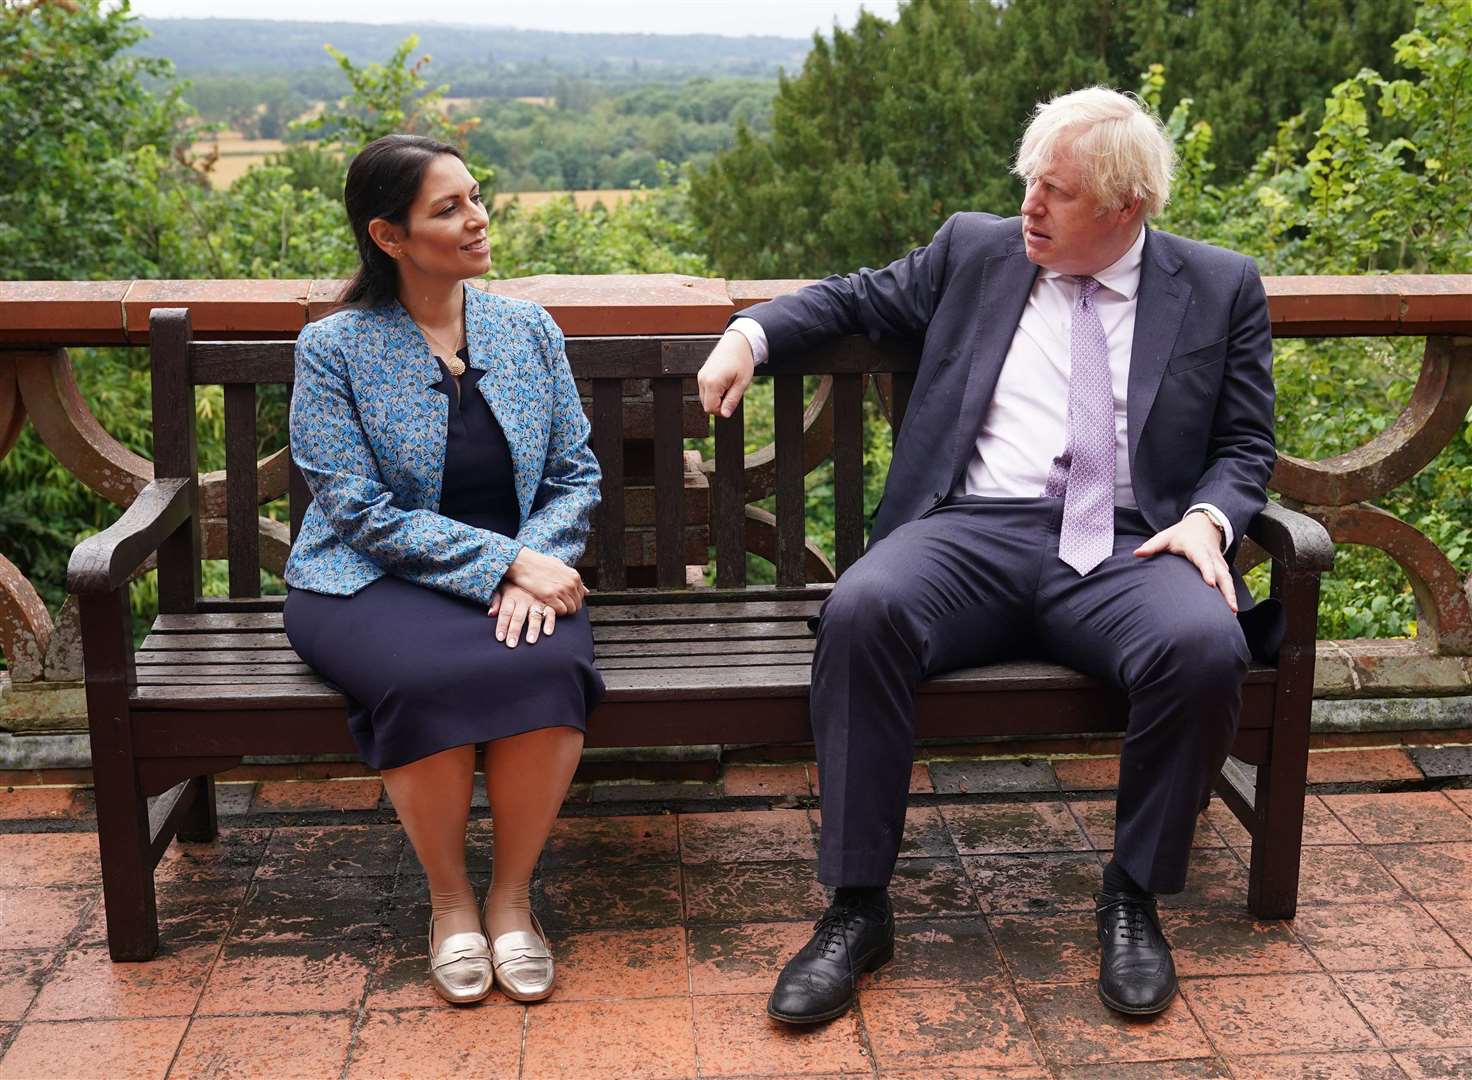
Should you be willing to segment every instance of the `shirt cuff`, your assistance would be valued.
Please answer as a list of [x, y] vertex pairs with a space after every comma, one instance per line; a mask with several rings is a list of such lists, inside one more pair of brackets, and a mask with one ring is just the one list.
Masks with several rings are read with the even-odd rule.
[[1186, 513], [1188, 514], [1198, 510], [1205, 512], [1210, 518], [1222, 530], [1223, 536], [1222, 550], [1226, 552], [1232, 545], [1234, 536], [1231, 524], [1225, 515], [1214, 505], [1207, 503], [1198, 503], [1189, 507]]
[[767, 362], [769, 352], [769, 347], [764, 329], [757, 320], [747, 317], [738, 317], [732, 321], [728, 328], [741, 334], [747, 341], [751, 349], [755, 366]]

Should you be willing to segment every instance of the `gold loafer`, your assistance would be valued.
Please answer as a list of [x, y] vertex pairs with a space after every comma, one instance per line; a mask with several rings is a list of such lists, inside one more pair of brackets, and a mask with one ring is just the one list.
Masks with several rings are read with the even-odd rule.
[[429, 963], [431, 982], [436, 992], [446, 1001], [455, 1004], [467, 1004], [480, 1001], [489, 995], [494, 985], [494, 970], [493, 957], [485, 935], [474, 931], [451, 934], [435, 948], [431, 929]]
[[490, 942], [495, 978], [506, 996], [516, 1001], [530, 1002], [543, 1000], [551, 994], [555, 978], [554, 961], [544, 932], [534, 913], [531, 917], [535, 932], [515, 931], [500, 935]]

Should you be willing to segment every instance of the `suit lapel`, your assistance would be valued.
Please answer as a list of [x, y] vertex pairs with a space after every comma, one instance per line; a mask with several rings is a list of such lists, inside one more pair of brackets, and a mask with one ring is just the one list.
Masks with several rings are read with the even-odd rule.
[[377, 447], [382, 465], [393, 469], [390, 485], [408, 507], [436, 508], [441, 494], [448, 416], [448, 398], [431, 388], [441, 379], [441, 372], [421, 332], [405, 309], [396, 300], [385, 310], [380, 357], [372, 364], [374, 392], [385, 403], [387, 423], [383, 435], [387, 445]]
[[465, 323], [470, 366], [484, 369], [486, 374], [476, 383], [504, 432], [511, 453], [514, 480], [523, 521], [529, 515], [541, 475], [547, 442], [517, 419], [525, 412], [517, 407], [518, 396], [524, 400], [535, 391], [521, 384], [521, 375], [508, 343], [508, 334], [496, 332], [493, 324], [496, 300], [480, 289], [467, 285], [465, 289]]
[[949, 488], [954, 488], [967, 462], [1019, 323], [1039, 268], [1027, 260], [1020, 234], [1008, 243], [1007, 254], [987, 258], [983, 271], [965, 389], [958, 421]]
[[1137, 475], [1135, 459], [1142, 431], [1148, 418], [1189, 305], [1191, 288], [1175, 276], [1182, 263], [1166, 247], [1155, 230], [1148, 230], [1143, 251], [1127, 390], [1127, 414], [1128, 458], [1132, 475]]

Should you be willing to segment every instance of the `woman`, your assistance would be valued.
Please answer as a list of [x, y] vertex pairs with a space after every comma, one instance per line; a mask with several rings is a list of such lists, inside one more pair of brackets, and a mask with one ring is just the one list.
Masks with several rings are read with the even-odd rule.
[[[429, 964], [432, 986], [449, 1002], [482, 1000], [496, 981], [513, 1000], [541, 1000], [553, 989], [553, 958], [529, 902], [529, 879], [579, 761], [587, 715], [602, 694], [579, 574], [570, 566], [583, 551], [601, 477], [557, 326], [540, 306], [488, 295], [463, 283], [489, 269], [486, 214], [476, 182], [453, 147], [424, 137], [393, 134], [366, 146], [349, 165], [344, 198], [362, 264], [341, 298], [350, 306], [304, 328], [297, 341], [290, 446], [314, 498], [286, 567], [285, 629], [297, 654], [348, 697], [350, 730], [366, 763], [377, 768], [428, 879], [431, 902]], [[482, 743], [494, 832], [493, 877], [480, 912], [466, 870], [465, 845], [476, 745]]]

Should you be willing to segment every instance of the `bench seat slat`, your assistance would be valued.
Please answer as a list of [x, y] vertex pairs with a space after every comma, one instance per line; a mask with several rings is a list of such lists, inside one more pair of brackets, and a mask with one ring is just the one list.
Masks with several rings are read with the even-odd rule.
[[294, 653], [289, 660], [236, 664], [199, 663], [195, 664], [151, 663], [137, 670], [139, 678], [146, 676], [156, 679], [174, 676], [242, 676], [305, 675], [316, 677], [316, 673], [307, 665], [295, 659]]
[[[141, 651], [135, 655], [138, 666], [297, 664], [301, 661], [294, 651], [287, 647], [270, 649], [159, 650]], [[729, 640], [699, 641], [684, 641], [674, 638], [667, 641], [616, 641], [595, 643], [595, 656], [599, 658], [624, 656], [677, 657], [697, 655], [724, 655], [730, 653], [733, 646]], [[816, 640], [810, 635], [806, 637], [745, 640], [740, 647], [743, 653], [763, 653], [784, 654], [794, 652], [812, 653]]]
[[233, 649], [290, 649], [290, 644], [285, 632], [254, 631], [237, 633], [197, 634], [182, 633], [168, 634], [151, 634], [144, 639], [141, 650], [145, 652], [155, 651]]
[[246, 682], [268, 688], [287, 686], [316, 686], [321, 684], [321, 679], [314, 674], [239, 673], [222, 675], [185, 675], [176, 673], [156, 674], [150, 671], [139, 673], [138, 680], [139, 686], [181, 686], [238, 685]]
[[341, 694], [317, 680], [309, 684], [280, 688], [267, 687], [259, 683], [229, 683], [209, 685], [139, 685], [130, 696], [130, 700], [143, 708], [216, 708], [265, 711], [281, 708], [311, 707], [316, 708], [343, 707], [344, 700]]
[[645, 625], [632, 624], [603, 627], [594, 622], [593, 637], [595, 642], [618, 641], [729, 641], [736, 638], [776, 639], [781, 638], [809, 638], [813, 636], [803, 621], [714, 623], [699, 622]]
[[270, 649], [229, 649], [140, 651], [135, 654], [135, 664], [140, 665], [165, 664], [238, 664], [271, 663], [295, 663], [301, 661], [296, 653], [290, 647]]
[[764, 653], [714, 654], [691, 656], [649, 655], [613, 656], [596, 656], [596, 662], [600, 671], [670, 668], [708, 667], [725, 668], [770, 665], [796, 665], [809, 666], [812, 661], [812, 651], [794, 652], [788, 653]]
[[[691, 655], [711, 656], [729, 654], [733, 647], [730, 641], [658, 642], [616, 642], [595, 642], [595, 657], [600, 660], [609, 657], [632, 656], [648, 656], [677, 657]], [[755, 653], [786, 654], [796, 652], [812, 653], [815, 646], [815, 639], [811, 637], [806, 639], [794, 637], [768, 640], [753, 639], [742, 643], [741, 650], [744, 654]]]
[[[648, 624], [702, 622], [731, 622], [805, 620], [817, 614], [822, 602], [818, 600], [788, 600], [745, 603], [725, 601], [702, 603], [599, 604], [590, 607], [590, 615], [594, 625]], [[152, 628], [154, 633], [184, 633], [282, 631], [284, 623], [281, 612], [242, 612], [158, 616]]]
[[[697, 623], [641, 625], [633, 624], [604, 627], [593, 624], [594, 642], [625, 641], [729, 641], [736, 638], [810, 638], [812, 634], [803, 621], [792, 620], [783, 622]], [[142, 652], [195, 651], [246, 649], [290, 649], [290, 644], [285, 632], [258, 631], [250, 633], [215, 634], [151, 634], [143, 641]]]
[[817, 614], [821, 606], [821, 600], [807, 600], [765, 601], [748, 603], [732, 602], [594, 605], [590, 609], [590, 617], [595, 625], [615, 625], [625, 623], [687, 623], [693, 621], [718, 622], [805, 620]]
[[268, 612], [230, 612], [187, 614], [161, 614], [156, 618], [152, 627], [152, 633], [186, 632], [191, 633], [231, 631], [250, 631], [257, 630], [280, 631], [283, 627], [283, 617], [280, 611]]

